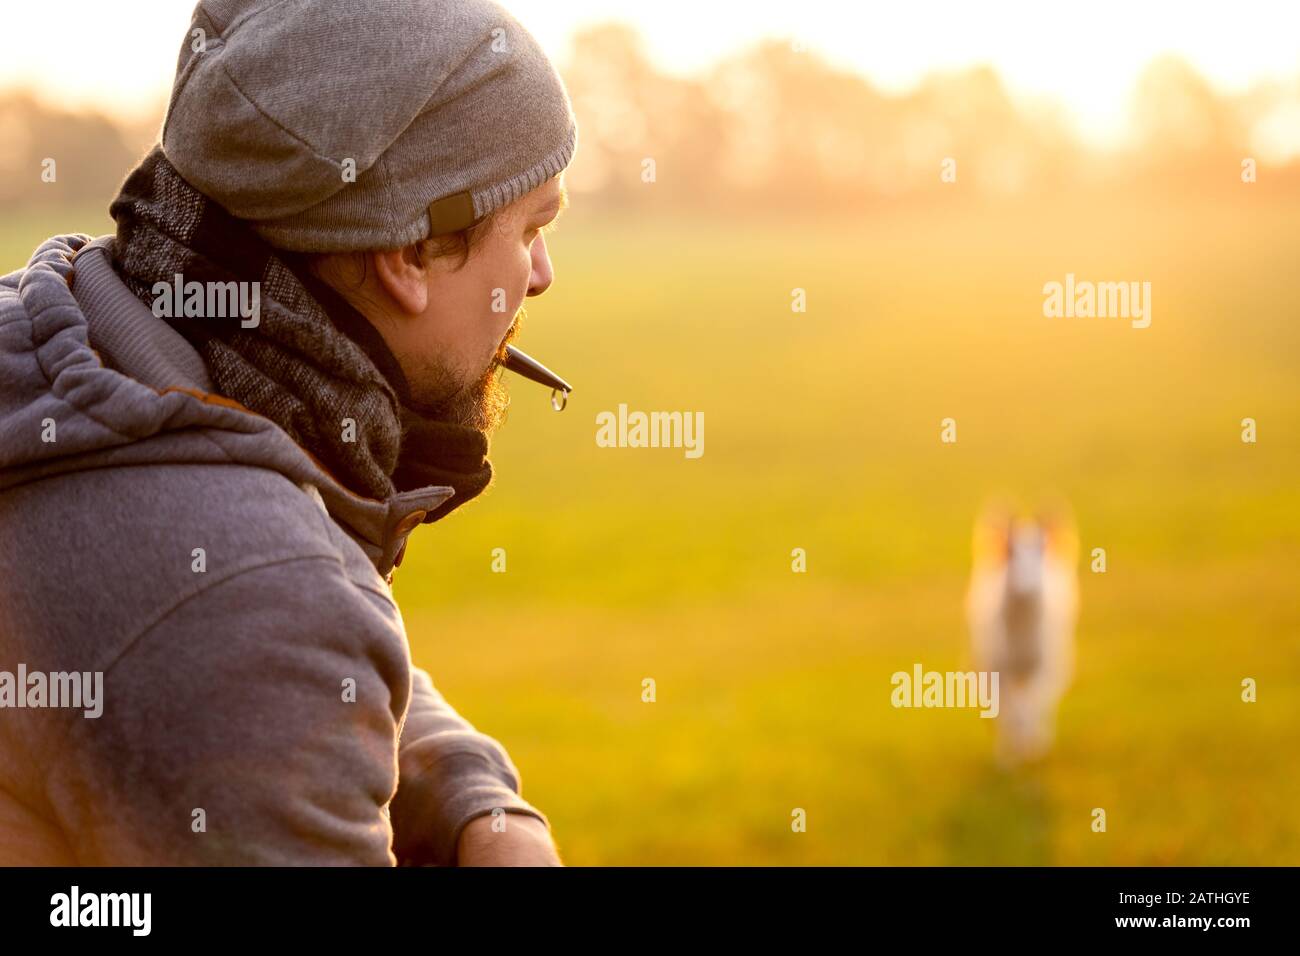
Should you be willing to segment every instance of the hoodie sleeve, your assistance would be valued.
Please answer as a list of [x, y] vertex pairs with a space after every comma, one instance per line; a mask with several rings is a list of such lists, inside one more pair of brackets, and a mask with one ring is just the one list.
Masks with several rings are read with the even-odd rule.
[[459, 833], [468, 821], [497, 809], [547, 819], [519, 796], [519, 774], [500, 743], [477, 731], [445, 702], [424, 670], [411, 668], [400, 619], [390, 601], [358, 589], [330, 556], [273, 561], [204, 579], [105, 666], [102, 715], [72, 721], [68, 748], [60, 748], [47, 787], [59, 821], [80, 863], [92, 865], [333, 865], [454, 864]]
[[400, 771], [398, 790], [391, 808], [395, 852], [399, 863], [410, 865], [455, 865], [459, 833], [469, 821], [497, 810], [534, 816], [549, 827], [546, 817], [520, 796], [520, 775], [503, 747], [494, 739], [476, 730], [447, 703], [424, 669], [412, 668], [412, 700], [401, 735], [399, 755]]
[[[397, 739], [410, 692], [408, 651], [383, 604], [359, 594], [334, 558], [307, 556], [236, 569], [221, 577], [214, 570], [104, 666], [102, 714], [96, 719], [73, 719], [46, 784], [52, 806], [80, 863], [100, 865], [394, 865], [389, 804], [398, 783]], [[432, 799], [456, 801], [459, 781], [470, 780], [452, 760], [433, 777]], [[449, 827], [445, 811], [428, 808], [429, 817]], [[455, 819], [467, 812], [458, 802]]]

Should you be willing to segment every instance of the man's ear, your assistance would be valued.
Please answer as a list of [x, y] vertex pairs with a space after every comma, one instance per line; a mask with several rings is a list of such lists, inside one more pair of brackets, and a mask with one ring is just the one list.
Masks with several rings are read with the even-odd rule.
[[428, 303], [427, 271], [421, 262], [414, 246], [408, 246], [401, 249], [371, 252], [372, 263], [380, 283], [389, 296], [396, 302], [402, 313], [411, 316], [423, 315]]

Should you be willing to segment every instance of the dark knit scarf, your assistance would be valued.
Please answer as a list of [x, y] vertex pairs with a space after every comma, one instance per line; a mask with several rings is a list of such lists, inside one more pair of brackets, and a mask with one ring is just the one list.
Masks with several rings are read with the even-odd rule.
[[[424, 520], [433, 521], [484, 491], [492, 477], [487, 436], [479, 430], [432, 417], [414, 404], [400, 367], [373, 326], [337, 293], [306, 270], [303, 257], [273, 249], [248, 226], [188, 184], [156, 146], [127, 179], [109, 211], [117, 223], [114, 265], [128, 287], [147, 305], [152, 306], [154, 283], [181, 281], [260, 283], [260, 324], [244, 329], [240, 317], [165, 318], [202, 355], [216, 391], [276, 423], [349, 489], [382, 500], [396, 492], [434, 484], [454, 486], [456, 495]], [[355, 422], [355, 437], [344, 430], [347, 418]]]

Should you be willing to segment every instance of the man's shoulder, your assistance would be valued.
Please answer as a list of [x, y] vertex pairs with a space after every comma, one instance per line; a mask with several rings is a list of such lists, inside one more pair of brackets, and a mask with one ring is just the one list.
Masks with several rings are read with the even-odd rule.
[[[111, 636], [128, 637], [184, 600], [236, 578], [258, 580], [258, 590], [309, 615], [313, 607], [338, 607], [341, 601], [363, 604], [387, 619], [391, 602], [381, 578], [360, 549], [327, 514], [315, 498], [281, 474], [258, 466], [170, 463], [80, 470], [13, 488], [0, 495], [0, 522], [7, 530], [0, 543], [0, 592], [20, 588], [31, 615], [53, 630], [71, 635], [91, 624], [111, 643]], [[75, 602], [59, 599], [73, 593]]]
[[176, 549], [188, 555], [195, 547], [228, 555], [241, 554], [254, 561], [310, 556], [337, 557], [346, 537], [305, 489], [278, 472], [253, 465], [171, 462], [94, 469], [40, 481], [56, 499], [66, 493], [57, 486], [69, 484], [69, 504], [77, 508], [82, 518], [102, 529], [95, 537], [99, 546], [116, 550], [129, 550], [143, 557]]

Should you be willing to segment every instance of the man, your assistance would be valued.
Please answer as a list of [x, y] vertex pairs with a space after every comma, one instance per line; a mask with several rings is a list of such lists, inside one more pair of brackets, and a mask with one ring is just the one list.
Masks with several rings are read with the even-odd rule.
[[11, 864], [559, 864], [547, 818], [520, 795], [519, 774], [504, 749], [452, 710], [411, 656], [390, 584], [411, 532], [481, 493], [491, 480], [487, 435], [502, 417], [500, 362], [525, 296], [542, 294], [553, 279], [542, 231], [563, 207], [562, 173], [576, 149], [576, 126], [563, 84], [533, 37], [490, 0], [202, 0], [183, 46], [160, 143], [130, 175], [112, 206], [116, 235], [52, 237], [22, 270], [0, 279], [0, 862]]

